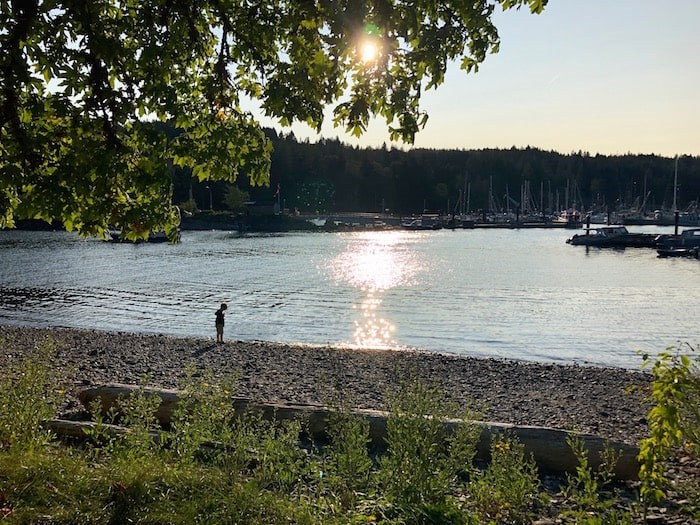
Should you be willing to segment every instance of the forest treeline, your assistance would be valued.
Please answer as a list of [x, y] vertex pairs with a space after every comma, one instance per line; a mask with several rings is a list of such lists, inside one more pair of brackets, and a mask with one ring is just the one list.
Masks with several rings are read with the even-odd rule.
[[[279, 203], [282, 207], [303, 212], [379, 212], [383, 210], [396, 214], [512, 209], [552, 211], [573, 207], [580, 210], [670, 209], [673, 203], [675, 159], [666, 157], [634, 154], [610, 156], [580, 152], [565, 154], [532, 148], [461, 150], [374, 148], [353, 147], [336, 139], [313, 142], [297, 140], [293, 133], [286, 134], [265, 129], [274, 146], [269, 187], [251, 187], [245, 176], [238, 176], [237, 186], [250, 200], [260, 204]], [[192, 196], [199, 209], [227, 209], [226, 183], [193, 180], [185, 170], [176, 170], [173, 175], [175, 204], [185, 202]], [[700, 194], [700, 157], [686, 155], [678, 158], [678, 181], [677, 208], [683, 210], [697, 205]]]

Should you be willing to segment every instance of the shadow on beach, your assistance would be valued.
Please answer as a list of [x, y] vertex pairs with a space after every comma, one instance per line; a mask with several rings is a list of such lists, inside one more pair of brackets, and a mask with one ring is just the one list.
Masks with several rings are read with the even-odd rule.
[[201, 356], [206, 353], [211, 351], [217, 348], [218, 345], [216, 343], [212, 343], [208, 345], [203, 347], [196, 350], [192, 353], [192, 357], [196, 358]]

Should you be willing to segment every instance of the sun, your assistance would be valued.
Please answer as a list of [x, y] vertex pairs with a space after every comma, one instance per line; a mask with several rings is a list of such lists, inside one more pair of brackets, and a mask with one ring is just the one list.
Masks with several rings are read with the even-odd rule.
[[379, 55], [379, 48], [376, 42], [369, 40], [364, 40], [361, 44], [359, 49], [360, 53], [360, 58], [363, 63], [370, 63], [375, 62]]

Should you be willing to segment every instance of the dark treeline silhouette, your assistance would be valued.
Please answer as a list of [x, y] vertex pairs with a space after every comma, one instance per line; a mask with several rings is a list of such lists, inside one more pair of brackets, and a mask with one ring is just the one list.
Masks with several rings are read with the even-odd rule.
[[[329, 212], [352, 211], [377, 213], [383, 210], [398, 214], [411, 214], [425, 211], [440, 212], [471, 211], [520, 207], [524, 210], [551, 211], [574, 207], [580, 210], [670, 209], [674, 199], [673, 187], [675, 163], [674, 158], [633, 154], [610, 156], [578, 152], [567, 154], [530, 148], [462, 150], [414, 149], [408, 151], [392, 148], [360, 148], [347, 145], [336, 139], [316, 142], [298, 141], [293, 134], [283, 134], [270, 129], [265, 131], [274, 144], [269, 187], [250, 187], [245, 176], [240, 176], [236, 184], [260, 204], [279, 202], [282, 207], [303, 212]], [[210, 197], [214, 209], [223, 209], [226, 184], [219, 182], [192, 182], [187, 171], [174, 172], [174, 202], [185, 202], [189, 197], [190, 186], [198, 207], [208, 210]], [[682, 210], [695, 205], [700, 197], [700, 157], [682, 156], [678, 158], [678, 181], [677, 208]]]

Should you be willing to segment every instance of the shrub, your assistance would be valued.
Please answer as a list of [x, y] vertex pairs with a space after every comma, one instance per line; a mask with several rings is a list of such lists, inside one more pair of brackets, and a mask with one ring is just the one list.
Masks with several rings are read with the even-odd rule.
[[470, 414], [464, 414], [463, 422], [450, 438], [445, 423], [449, 416], [455, 416], [456, 407], [449, 405], [435, 388], [427, 387], [419, 381], [413, 380], [403, 384], [401, 389], [389, 395], [390, 416], [387, 422], [387, 454], [380, 461], [379, 483], [387, 501], [401, 513], [410, 517], [409, 521], [418, 523], [442, 522], [449, 523], [456, 522], [450, 517], [459, 509], [456, 501], [453, 497], [459, 476], [471, 471], [471, 461], [475, 453], [481, 429], [467, 422], [471, 419]]
[[[143, 391], [120, 401], [121, 421], [130, 426], [127, 434], [113, 438], [106, 424], [115, 420], [116, 412], [102, 416], [93, 405], [96, 422], [88, 447], [70, 447], [54, 441], [41, 425], [45, 418], [52, 417], [61, 393], [55, 392], [57, 374], [49, 373], [53, 346], [46, 341], [22, 362], [8, 367], [0, 381], [0, 521], [11, 523], [240, 523], [339, 523], [428, 524], [524, 523], [530, 521], [539, 507], [537, 470], [519, 442], [505, 435], [491, 441], [491, 463], [484, 471], [472, 466], [482, 428], [468, 421], [476, 418], [463, 412], [463, 424], [449, 419], [459, 412], [433, 388], [412, 380], [388, 396], [390, 413], [387, 423], [387, 454], [376, 461], [368, 452], [369, 421], [341, 409], [329, 421], [330, 444], [322, 453], [312, 447], [308, 452], [299, 446], [305, 423], [265, 421], [261, 414], [235, 413], [232, 403], [233, 379], [214, 382], [208, 372], [195, 381], [192, 369], [168, 433], [159, 428], [153, 415], [161, 400]], [[673, 408], [661, 413], [677, 417], [658, 429], [673, 434], [661, 447], [649, 448], [665, 458], [673, 446], [697, 447], [696, 408], [685, 405], [697, 401], [696, 363], [679, 357], [677, 364], [659, 367], [656, 388], [672, 394]], [[579, 470], [570, 478], [567, 493], [576, 507], [573, 512], [560, 516], [578, 523], [615, 525], [629, 523], [629, 514], [612, 510], [615, 494], [604, 492], [612, 471], [613, 455], [604, 470], [592, 471], [582, 441], [569, 442], [579, 459]]]
[[373, 464], [368, 452], [369, 436], [369, 423], [365, 418], [352, 414], [348, 411], [339, 410], [331, 415], [328, 422], [328, 431], [330, 444], [327, 450], [326, 469], [328, 485], [333, 494], [340, 502], [341, 508], [348, 509], [356, 504], [358, 497], [358, 493], [367, 491], [370, 484]]
[[196, 369], [191, 365], [186, 368], [185, 377], [181, 384], [181, 394], [173, 414], [170, 429], [171, 447], [178, 461], [188, 464], [201, 456], [204, 445], [211, 444], [209, 458], [224, 464], [234, 464], [237, 469], [247, 460], [240, 454], [249, 446], [233, 447], [229, 446], [236, 441], [238, 424], [234, 407], [231, 398], [234, 390], [236, 377], [224, 378], [217, 382], [214, 381], [210, 372], [203, 373], [195, 380]]
[[583, 523], [591, 525], [602, 524], [624, 524], [631, 523], [630, 512], [613, 508], [617, 499], [614, 494], [607, 490], [614, 476], [615, 467], [620, 458], [620, 453], [607, 446], [603, 450], [600, 467], [596, 470], [590, 465], [588, 452], [582, 439], [570, 436], [566, 441], [577, 459], [578, 463], [575, 474], [567, 474], [567, 485], [563, 493], [574, 506], [573, 510], [566, 512], [565, 516], [573, 519], [574, 523]]
[[514, 438], [500, 435], [493, 437], [491, 445], [491, 461], [487, 469], [483, 473], [476, 475], [474, 481], [470, 487], [473, 499], [473, 506], [485, 521], [494, 520], [505, 523], [529, 523], [534, 505], [538, 498], [539, 479], [534, 461], [525, 457], [524, 446]]
[[[0, 448], [16, 447], [22, 449], [31, 449], [40, 447], [50, 441], [51, 434], [44, 429], [43, 422], [54, 415], [63, 393], [59, 388], [60, 384], [58, 377], [49, 368], [49, 363], [56, 353], [55, 343], [48, 339], [43, 339], [37, 348], [18, 363], [12, 362], [3, 369], [0, 379]], [[5, 351], [6, 342], [0, 342], [1, 347], [0, 354], [10, 353]]]
[[[679, 451], [696, 458], [700, 455], [700, 357], [680, 354], [680, 348], [669, 347], [666, 351], [660, 354], [652, 365], [653, 380], [651, 390], [651, 398], [654, 404], [648, 415], [649, 437], [640, 442], [640, 463], [641, 495], [645, 504], [657, 502], [665, 496], [668, 483], [665, 473], [667, 462], [673, 454]], [[644, 355], [644, 366], [648, 367], [651, 361]], [[698, 504], [697, 498], [692, 505], [697, 508]], [[695, 351], [694, 347], [687, 345], [691, 352]]]

